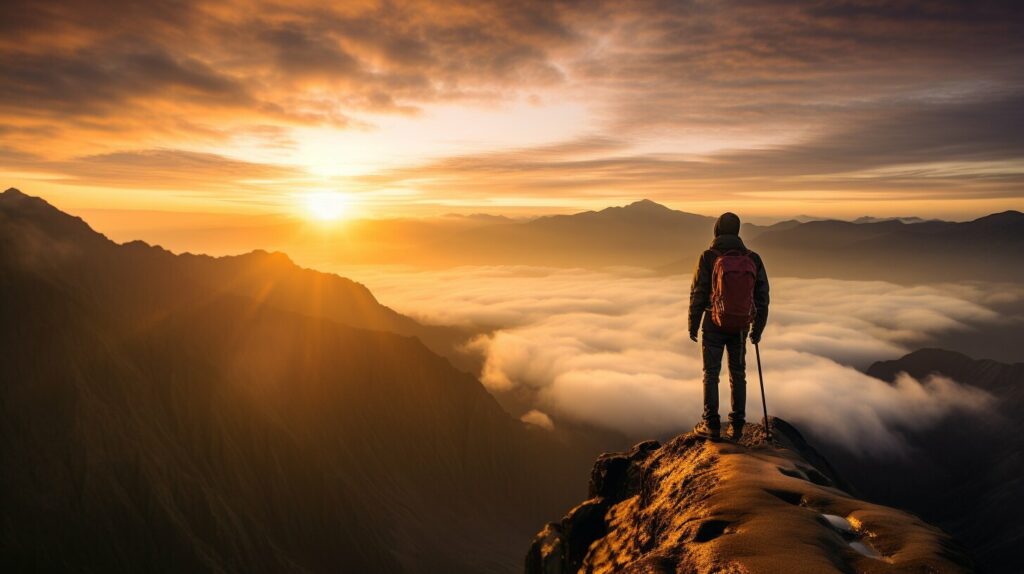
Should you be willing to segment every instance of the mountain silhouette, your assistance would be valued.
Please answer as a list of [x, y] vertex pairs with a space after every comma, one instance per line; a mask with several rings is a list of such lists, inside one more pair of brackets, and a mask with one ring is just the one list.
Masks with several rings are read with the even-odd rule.
[[[914, 218], [873, 219], [865, 217], [853, 222], [835, 220], [783, 221], [767, 226], [744, 223], [740, 233], [749, 246], [761, 253], [775, 275], [903, 282], [907, 283], [962, 280], [1024, 281], [1024, 267], [1012, 264], [1024, 249], [1024, 213], [1009, 210], [962, 223]], [[647, 267], [666, 273], [691, 273], [697, 256], [710, 244], [715, 218], [674, 210], [646, 199], [625, 206], [466, 229], [430, 245], [435, 257], [448, 257], [450, 262], [485, 264], [522, 264], [594, 267], [625, 265]]]
[[971, 550], [981, 571], [1011, 574], [1019, 571], [1024, 530], [1018, 519], [1024, 511], [1024, 422], [1020, 415], [1024, 406], [1024, 363], [1008, 364], [990, 360], [976, 360], [960, 353], [941, 349], [921, 349], [894, 360], [876, 362], [867, 369], [867, 374], [892, 383], [901, 372], [921, 380], [933, 374], [948, 377], [960, 383], [985, 390], [993, 395], [992, 410], [977, 416], [963, 415], [948, 418], [927, 429], [902, 431], [908, 447], [904, 456], [877, 460], [852, 456], [839, 449], [827, 452], [828, 457], [850, 482], [872, 499], [906, 508], [952, 533]]
[[915, 351], [895, 360], [874, 362], [867, 370], [868, 374], [877, 378], [892, 382], [899, 372], [905, 372], [915, 378], [922, 379], [931, 374], [940, 374], [966, 384], [982, 389], [1002, 398], [1006, 404], [1024, 406], [1024, 385], [1020, 384], [1024, 379], [1024, 363], [1007, 364], [991, 360], [976, 360], [964, 354], [943, 349], [927, 348]]
[[[575, 268], [642, 267], [666, 274], [691, 274], [697, 256], [710, 245], [715, 218], [681, 211], [645, 199], [626, 205], [570, 214], [518, 219], [482, 214], [415, 219], [362, 219], [314, 230], [305, 222], [278, 219], [198, 229], [184, 224], [146, 232], [150, 238], [161, 238], [177, 250], [196, 249], [230, 253], [268, 246], [294, 255], [298, 261], [320, 268], [357, 265], [402, 264], [425, 268], [447, 268], [463, 265], [532, 265]], [[747, 245], [765, 257], [766, 265], [774, 275], [918, 283], [964, 280], [1018, 282], [1024, 278], [1024, 267], [1012, 264], [1024, 245], [1024, 216], [1015, 210], [963, 222], [928, 220], [916, 217], [880, 218], [864, 216], [850, 221], [801, 216], [769, 225], [744, 223], [740, 233]], [[451, 345], [423, 337], [432, 350], [441, 351]], [[465, 357], [446, 355], [466, 367]]]
[[869, 503], [851, 494], [844, 482], [793, 426], [779, 419], [773, 419], [774, 444], [765, 444], [762, 426], [747, 424], [739, 441], [712, 442], [693, 434], [680, 435], [664, 444], [650, 441], [636, 445], [629, 452], [602, 454], [593, 467], [587, 500], [570, 510], [559, 522], [548, 523], [537, 535], [526, 556], [526, 574], [680, 572], [971, 572], [971, 562], [947, 534], [900, 510]]
[[543, 216], [528, 221], [483, 226], [462, 230], [438, 242], [431, 248], [460, 263], [493, 264], [520, 264], [562, 266], [596, 266], [619, 265], [653, 266], [678, 257], [680, 247], [694, 243], [706, 244], [710, 239], [708, 233], [715, 220], [710, 217], [674, 210], [649, 200], [641, 200], [628, 205], [566, 215]]
[[928, 221], [926, 219], [914, 216], [908, 217], [884, 217], [862, 216], [851, 221], [856, 224], [871, 223], [875, 223], [889, 221], [899, 221], [907, 224], [920, 223]]
[[[861, 218], [853, 222], [834, 220], [786, 220], [767, 226], [744, 223], [740, 232], [748, 246], [762, 255], [774, 275], [862, 280], [884, 280], [901, 283], [971, 280], [1014, 282], [1024, 280], [1024, 267], [1012, 264], [1024, 249], [1024, 213], [1009, 211], [966, 222], [950, 222], [909, 217], [885, 219]], [[675, 210], [646, 199], [621, 207], [460, 228], [423, 230], [402, 252], [400, 262], [432, 265], [511, 264], [596, 268], [618, 266], [647, 267], [666, 274], [691, 273], [698, 254], [710, 245], [715, 218]]]
[[590, 456], [508, 416], [473, 376], [458, 370], [412, 335], [420, 326], [377, 303], [363, 286], [341, 278], [299, 269], [281, 254], [258, 253], [219, 259], [170, 253], [140, 242], [118, 245], [39, 199], [9, 190], [0, 196], [0, 517], [0, 565], [5, 571], [390, 572], [507, 572], [516, 570], [534, 523], [574, 499], [573, 477], [583, 476]]
[[423, 325], [380, 304], [364, 285], [336, 275], [300, 268], [283, 253], [258, 250], [238, 256], [213, 257], [186, 253], [178, 255], [138, 240], [119, 245], [93, 230], [81, 219], [59, 211], [40, 198], [31, 197], [14, 188], [0, 194], [0, 220], [11, 233], [20, 232], [6, 243], [14, 257], [33, 252], [34, 244], [29, 238], [38, 238], [44, 249], [35, 256], [43, 260], [60, 256], [62, 272], [74, 274], [85, 284], [101, 281], [109, 283], [98, 292], [121, 291], [128, 285], [132, 293], [157, 293], [173, 286], [172, 298], [184, 295], [183, 286], [197, 298], [229, 294], [257, 298], [264, 304], [306, 315], [325, 317], [353, 327], [388, 331], [418, 337], [432, 350], [448, 358], [463, 369], [477, 370], [479, 358], [456, 350], [475, 333], [460, 328]]
[[895, 220], [859, 224], [832, 220], [808, 222], [788, 229], [770, 230], [757, 237], [756, 248], [772, 266], [774, 273], [800, 277], [827, 277], [858, 280], [879, 279], [900, 282], [920, 282], [974, 280], [1019, 282], [1024, 279], [1024, 267], [1013, 263], [1024, 250], [1024, 213], [1008, 211], [965, 222], [928, 221], [910, 224]]

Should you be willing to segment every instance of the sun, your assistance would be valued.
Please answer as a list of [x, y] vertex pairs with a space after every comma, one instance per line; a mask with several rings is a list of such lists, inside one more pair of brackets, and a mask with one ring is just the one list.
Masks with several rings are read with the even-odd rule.
[[348, 215], [352, 205], [352, 201], [349, 195], [339, 192], [327, 191], [309, 193], [305, 197], [305, 207], [307, 215], [312, 218], [321, 221], [335, 221]]

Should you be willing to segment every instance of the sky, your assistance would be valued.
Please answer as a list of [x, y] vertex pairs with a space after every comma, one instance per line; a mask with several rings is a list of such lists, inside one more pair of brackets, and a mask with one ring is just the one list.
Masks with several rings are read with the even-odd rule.
[[520, 215], [593, 209], [648, 198], [685, 211], [712, 214], [728, 209], [760, 217], [806, 214], [838, 217], [910, 215], [965, 219], [1024, 205], [1024, 11], [1019, 2], [913, 1], [568, 1], [205, 2], [200, 0], [8, 0], [0, 4], [0, 187], [17, 187], [67, 210], [129, 210], [136, 225], [154, 213], [252, 215], [328, 213], [380, 217], [482, 212]]

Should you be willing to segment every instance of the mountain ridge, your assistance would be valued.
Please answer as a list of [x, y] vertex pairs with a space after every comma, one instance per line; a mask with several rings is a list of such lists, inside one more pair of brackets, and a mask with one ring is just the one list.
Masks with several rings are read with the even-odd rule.
[[[22, 262], [29, 266], [40, 265], [40, 258], [49, 265], [64, 265], [51, 258], [77, 258], [77, 264], [68, 271], [79, 274], [86, 283], [95, 283], [98, 269], [107, 275], [101, 280], [135, 283], [148, 278], [134, 273], [126, 274], [116, 267], [118, 261], [151, 268], [166, 283], [191, 283], [197, 289], [210, 293], [233, 293], [260, 298], [264, 302], [309, 315], [326, 314], [336, 321], [356, 327], [391, 331], [420, 338], [432, 350], [443, 355], [464, 370], [475, 372], [480, 369], [480, 358], [460, 351], [461, 345], [475, 335], [475, 331], [459, 327], [423, 325], [381, 304], [365, 285], [345, 277], [301, 267], [283, 252], [257, 249], [236, 255], [211, 256], [186, 252], [180, 254], [138, 239], [118, 244], [92, 228], [82, 219], [63, 212], [41, 198], [33, 197], [12, 188], [0, 195], [0, 222], [7, 222], [10, 238], [5, 244], [16, 258], [30, 252], [39, 256]], [[59, 250], [38, 249], [32, 245], [41, 242], [45, 245], [62, 244]], [[165, 289], [165, 285], [155, 284], [146, 289], [155, 292]], [[15, 238], [14, 230], [23, 231]]]
[[526, 557], [526, 574], [689, 572], [971, 572], [971, 561], [948, 535], [905, 512], [862, 501], [848, 493], [831, 468], [789, 423], [773, 417], [773, 443], [766, 444], [762, 426], [747, 424], [739, 441], [713, 441], [692, 433], [681, 435], [663, 444], [652, 441], [637, 444], [627, 453], [607, 453], [598, 458], [591, 475], [588, 500], [573, 508], [560, 522], [548, 523], [535, 537]]
[[[370, 264], [401, 264], [429, 268], [447, 268], [464, 265], [532, 265], [599, 269], [622, 266], [647, 268], [663, 274], [691, 273], [694, 259], [710, 244], [715, 218], [673, 209], [646, 198], [628, 204], [569, 214], [549, 215], [524, 219], [494, 218], [484, 215], [422, 219], [353, 220], [332, 227], [315, 229], [296, 221], [176, 231], [166, 226], [144, 238], [152, 243], [170, 245], [175, 252], [207, 250], [207, 245], [220, 245], [220, 253], [235, 253], [261, 247], [290, 253], [295, 260], [316, 268]], [[1024, 246], [1024, 216], [1014, 209], [964, 222], [902, 218], [860, 218], [854, 222], [823, 218], [801, 222], [799, 218], [763, 225], [744, 223], [740, 233], [747, 245], [761, 254], [773, 275], [890, 281], [905, 284], [955, 280], [979, 280], [1013, 282], [1024, 280], [1024, 267], [1000, 264], [1000, 260], [1012, 260]]]
[[92, 240], [68, 248], [63, 221], [40, 202], [15, 210], [11, 194], [0, 201], [0, 485], [0, 522], [18, 527], [0, 529], [0, 566], [6, 571], [85, 570], [89, 571], [314, 572], [339, 570], [407, 572], [510, 572], [538, 517], [572, 499], [567, 477], [585, 473], [582, 452], [509, 416], [477, 379], [428, 349], [420, 337], [352, 325], [387, 313], [339, 277], [297, 269], [285, 255], [247, 254], [235, 259], [182, 256], [139, 242], [120, 246], [89, 231]]
[[[854, 280], [884, 280], [896, 283], [929, 283], [939, 281], [980, 280], [999, 282], [1016, 282], [1024, 280], [1024, 267], [1004, 264], [1015, 259], [1024, 247], [1024, 213], [1011, 210], [962, 222], [927, 221], [918, 223], [905, 223], [895, 220], [859, 224], [835, 220], [811, 221], [795, 226], [765, 230], [748, 241], [748, 245], [762, 256], [771, 272], [777, 275], [814, 278], [821, 277]], [[684, 273], [692, 267], [692, 261], [684, 259], [660, 268], [663, 273]]]
[[889, 382], [893, 381], [900, 372], [905, 372], [920, 380], [930, 375], [937, 374], [992, 392], [1020, 394], [1024, 400], [1024, 386], [1019, 383], [1024, 380], [1024, 363], [1005, 363], [988, 359], [975, 359], [963, 353], [939, 348], [921, 348], [894, 360], [878, 361], [869, 366], [865, 372], [869, 375]]

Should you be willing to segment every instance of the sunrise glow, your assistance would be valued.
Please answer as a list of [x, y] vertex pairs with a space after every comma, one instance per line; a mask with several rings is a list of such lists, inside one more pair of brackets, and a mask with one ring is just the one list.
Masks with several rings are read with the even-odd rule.
[[195, 573], [352, 571], [368, 574], [638, 572], [1024, 572], [1024, 392], [1024, 1], [1004, 0], [512, 0], [5, 0], [0, 6], [0, 421], [0, 563], [9, 572], [117, 572], [147, 569]]
[[304, 195], [304, 203], [305, 215], [312, 219], [323, 222], [331, 222], [339, 220], [349, 215], [352, 205], [352, 201], [349, 195], [341, 192], [331, 191], [319, 191]]
[[354, 218], [348, 198], [320, 192], [341, 187], [360, 198], [360, 217], [428, 217], [455, 212], [522, 216], [595, 209], [645, 198], [685, 211], [713, 214], [733, 207], [750, 217], [783, 218], [801, 213], [831, 217], [916, 215], [961, 220], [1022, 206], [1016, 111], [1020, 109], [1018, 33], [1006, 13], [924, 2], [917, 9], [925, 26], [882, 4], [855, 18], [798, 3], [778, 6], [670, 3], [657, 8], [625, 3], [567, 5], [476, 3], [458, 8], [445, 2], [387, 3], [208, 5], [186, 1], [169, 21], [159, 9], [108, 22], [91, 4], [67, 3], [19, 12], [0, 46], [5, 92], [0, 97], [0, 177], [5, 185], [33, 191], [69, 209], [124, 210], [111, 232], [140, 225], [141, 212], [294, 215], [298, 194], [303, 218], [326, 221]]

